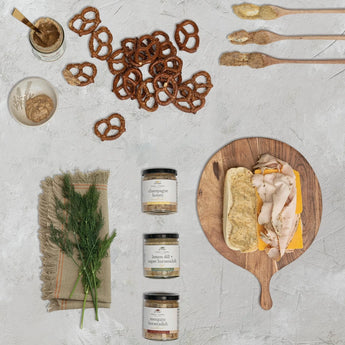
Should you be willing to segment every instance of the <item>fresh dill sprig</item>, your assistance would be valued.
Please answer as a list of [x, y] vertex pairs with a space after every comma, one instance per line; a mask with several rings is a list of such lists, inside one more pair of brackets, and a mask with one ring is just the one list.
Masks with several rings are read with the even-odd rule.
[[[71, 180], [70, 175], [66, 174], [63, 177], [62, 195], [64, 200], [62, 201], [55, 197], [55, 206], [56, 216], [61, 225], [61, 228], [57, 228], [50, 224], [50, 239], [78, 266], [78, 275], [74, 286], [69, 297], [71, 298], [80, 279], [84, 290], [84, 297], [80, 327], [83, 327], [84, 314], [87, 297], [90, 293], [93, 302], [95, 313], [95, 318], [98, 322], [98, 296], [97, 291], [101, 283], [101, 281], [98, 275], [102, 265], [102, 260], [107, 256], [110, 246], [116, 235], [115, 230], [110, 236], [106, 235], [101, 239], [99, 235], [104, 223], [103, 215], [98, 205], [100, 194], [93, 183], [84, 195], [76, 192]], [[76, 259], [74, 253], [78, 254]]]

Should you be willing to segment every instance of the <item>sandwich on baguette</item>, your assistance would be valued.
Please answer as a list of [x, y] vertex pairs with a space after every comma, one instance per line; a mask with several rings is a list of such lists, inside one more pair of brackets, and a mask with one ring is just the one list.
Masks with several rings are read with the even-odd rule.
[[254, 167], [254, 174], [249, 170], [243, 167], [231, 168], [227, 171], [224, 184], [223, 219], [223, 230], [225, 242], [230, 249], [246, 253], [258, 250], [265, 250], [269, 257], [278, 261], [288, 251], [303, 248], [301, 213], [303, 209], [299, 173], [293, 169], [289, 164], [267, 153], [261, 156]]
[[252, 179], [253, 173], [245, 167], [238, 167], [229, 169], [226, 174], [224, 187], [223, 216], [223, 232], [225, 241], [228, 247], [234, 250], [244, 252], [251, 252], [257, 250], [257, 221], [256, 200], [257, 200], [255, 188], [252, 184]]

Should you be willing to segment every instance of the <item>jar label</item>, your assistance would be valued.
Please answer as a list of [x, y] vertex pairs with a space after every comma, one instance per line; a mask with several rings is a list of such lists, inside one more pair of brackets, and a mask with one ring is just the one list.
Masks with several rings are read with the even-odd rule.
[[164, 179], [153, 179], [151, 180], [146, 180], [142, 181], [142, 202], [146, 204], [165, 203], [176, 204], [177, 200], [177, 191], [176, 184], [177, 186], [176, 180]]
[[144, 307], [143, 316], [143, 326], [145, 330], [150, 331], [156, 331], [157, 333], [176, 332], [178, 331], [178, 326], [179, 308], [158, 308]]
[[172, 269], [179, 268], [180, 263], [179, 262], [179, 245], [167, 245], [161, 244], [163, 245], [144, 245], [144, 268], [153, 269], [151, 268], [168, 269]]

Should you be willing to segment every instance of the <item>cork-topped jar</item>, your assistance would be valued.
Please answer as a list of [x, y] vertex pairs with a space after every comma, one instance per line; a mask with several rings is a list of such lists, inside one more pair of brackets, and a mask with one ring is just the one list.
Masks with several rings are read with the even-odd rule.
[[149, 169], [143, 170], [142, 175], [142, 211], [146, 213], [157, 214], [168, 214], [177, 212], [177, 172], [175, 169], [163, 168], [153, 168]]
[[173, 293], [153, 292], [151, 293], [145, 293], [144, 296], [143, 319], [143, 324], [144, 338], [152, 340], [161, 340], [161, 341], [178, 339], [179, 327], [179, 295]]

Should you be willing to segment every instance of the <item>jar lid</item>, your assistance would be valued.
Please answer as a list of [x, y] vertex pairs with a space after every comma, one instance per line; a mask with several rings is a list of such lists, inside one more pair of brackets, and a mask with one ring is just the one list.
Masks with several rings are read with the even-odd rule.
[[174, 174], [176, 177], [177, 173], [177, 170], [168, 168], [149, 168], [151, 169], [146, 169], [142, 171], [142, 175], [153, 173], [167, 173]]
[[175, 239], [179, 238], [179, 234], [177, 233], [154, 233], [150, 234], [144, 234], [144, 239], [150, 239], [163, 238], [161, 239], [167, 238], [171, 238]]
[[163, 293], [157, 292], [152, 292], [150, 293], [145, 293], [144, 295], [144, 299], [149, 300], [179, 300], [179, 295], [177, 294], [171, 293], [167, 293], [161, 292]]

